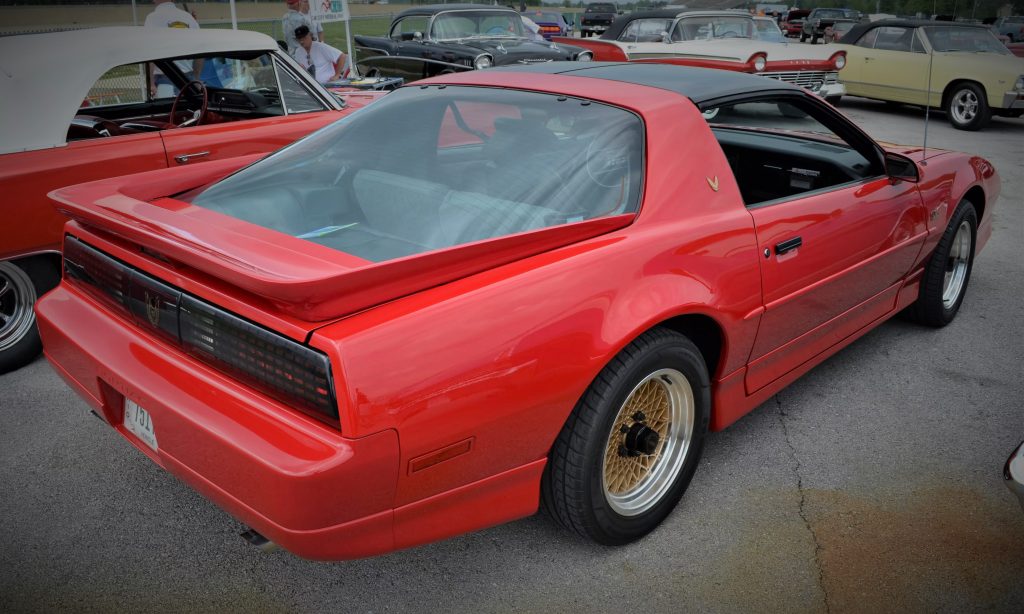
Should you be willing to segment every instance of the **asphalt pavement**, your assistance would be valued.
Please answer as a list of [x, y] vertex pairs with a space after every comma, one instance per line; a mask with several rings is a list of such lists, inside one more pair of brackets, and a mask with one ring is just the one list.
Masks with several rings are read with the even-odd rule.
[[[1024, 120], [997, 119], [982, 133], [955, 132], [938, 112], [929, 127], [929, 145], [985, 155], [1001, 173], [1004, 193], [996, 208], [993, 238], [976, 262], [966, 299], [955, 322], [937, 331], [896, 318], [866, 335], [725, 431], [710, 435], [700, 468], [681, 504], [660, 528], [638, 543], [618, 548], [596, 547], [572, 537], [541, 515], [439, 543], [362, 561], [330, 563], [303, 561], [286, 552], [262, 553], [238, 538], [242, 525], [155, 465], [93, 416], [43, 359], [0, 378], [0, 602], [2, 611], [289, 612], [762, 612], [911, 612], [1024, 611], [1024, 513], [1002, 484], [1001, 469], [1008, 454], [1024, 437], [1024, 257]], [[879, 140], [918, 144], [923, 140], [923, 111], [847, 97], [840, 108]]]

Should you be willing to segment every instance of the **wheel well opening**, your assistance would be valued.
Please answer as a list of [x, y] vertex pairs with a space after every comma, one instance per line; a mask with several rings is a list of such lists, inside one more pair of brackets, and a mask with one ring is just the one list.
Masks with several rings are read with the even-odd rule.
[[985, 204], [985, 198], [983, 190], [980, 186], [974, 186], [964, 195], [964, 199], [972, 203], [976, 211], [979, 224], [984, 214]]
[[660, 326], [670, 329], [685, 335], [695, 344], [701, 353], [707, 367], [709, 374], [713, 379], [717, 373], [724, 343], [724, 339], [720, 325], [711, 317], [700, 314], [689, 314], [676, 317], [661, 323]]
[[988, 94], [985, 88], [981, 83], [967, 79], [961, 79], [950, 82], [943, 91], [942, 100], [942, 108], [945, 109], [956, 86], [969, 83], [978, 87], [986, 97], [985, 102], [988, 102], [987, 98]]

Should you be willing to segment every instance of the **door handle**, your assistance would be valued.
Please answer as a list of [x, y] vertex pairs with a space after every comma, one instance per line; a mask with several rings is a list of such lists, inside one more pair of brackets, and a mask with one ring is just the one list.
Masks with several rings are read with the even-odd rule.
[[193, 158], [205, 157], [210, 155], [211, 151], [202, 151], [198, 152], [189, 154], [182, 154], [174, 156], [175, 161], [181, 164], [186, 163]]
[[802, 237], [796, 237], [776, 244], [774, 248], [776, 255], [781, 255], [800, 247], [802, 244]]

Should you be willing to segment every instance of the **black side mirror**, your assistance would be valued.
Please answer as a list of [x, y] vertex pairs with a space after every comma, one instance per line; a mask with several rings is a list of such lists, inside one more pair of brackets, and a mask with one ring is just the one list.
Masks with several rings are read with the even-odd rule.
[[896, 153], [885, 152], [885, 166], [886, 174], [892, 179], [901, 180], [909, 182], [916, 183], [920, 180], [920, 175], [916, 163], [911, 159]]

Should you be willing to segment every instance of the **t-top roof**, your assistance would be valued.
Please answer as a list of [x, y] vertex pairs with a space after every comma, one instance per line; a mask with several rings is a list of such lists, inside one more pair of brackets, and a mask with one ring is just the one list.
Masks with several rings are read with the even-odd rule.
[[491, 71], [524, 72], [563, 75], [631, 83], [666, 90], [682, 95], [697, 104], [729, 96], [760, 92], [801, 93], [803, 89], [781, 81], [747, 73], [653, 63], [577, 62], [552, 62], [487, 69]]

